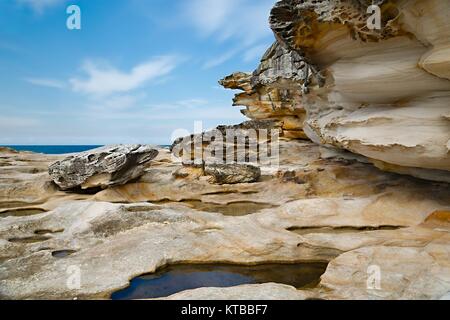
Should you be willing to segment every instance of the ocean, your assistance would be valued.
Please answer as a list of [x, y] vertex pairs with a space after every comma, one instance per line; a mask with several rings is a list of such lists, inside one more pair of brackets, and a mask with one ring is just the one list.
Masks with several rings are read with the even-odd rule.
[[[5, 145], [2, 147], [7, 147], [19, 151], [28, 151], [36, 153], [49, 154], [55, 155], [59, 154], [63, 154], [74, 153], [82, 152], [97, 148], [102, 147], [102, 145]], [[167, 148], [171, 145], [161, 145], [161, 147]]]
[[37, 153], [50, 154], [59, 154], [76, 153], [85, 151], [101, 147], [101, 145], [22, 145], [18, 146], [16, 145], [6, 145], [6, 147], [19, 151], [29, 151]]

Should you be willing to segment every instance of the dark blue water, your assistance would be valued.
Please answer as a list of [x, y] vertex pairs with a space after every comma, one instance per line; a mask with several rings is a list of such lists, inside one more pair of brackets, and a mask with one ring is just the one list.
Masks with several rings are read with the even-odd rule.
[[316, 285], [319, 281], [321, 275], [326, 271], [327, 263], [305, 263], [303, 264], [269, 264], [253, 266], [229, 265], [174, 265], [160, 270], [153, 274], [144, 275], [133, 279], [128, 288], [119, 291], [112, 294], [111, 299], [116, 300], [143, 299], [165, 297], [181, 291], [203, 287], [227, 287], [245, 284], [258, 284], [272, 282], [285, 284], [300, 288], [308, 287]]
[[[6, 145], [3, 147], [7, 147], [19, 151], [28, 151], [36, 153], [49, 154], [58, 154], [77, 153], [86, 151], [101, 147], [103, 145]], [[160, 147], [168, 148], [171, 145], [161, 145]]]
[[21, 145], [23, 146], [4, 146], [18, 151], [29, 151], [37, 153], [50, 154], [59, 154], [76, 153], [85, 151], [101, 147], [101, 145], [44, 145], [46, 146], [32, 145], [27, 146]]

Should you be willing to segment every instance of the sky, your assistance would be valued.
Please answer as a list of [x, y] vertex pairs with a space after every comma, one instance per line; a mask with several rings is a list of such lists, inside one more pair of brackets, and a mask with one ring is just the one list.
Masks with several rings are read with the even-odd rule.
[[[264, 52], [275, 39], [268, 25], [268, 15], [275, 0], [0, 0], [0, 145], [91, 145], [125, 143], [170, 144], [173, 137], [192, 132], [196, 121], [201, 121], [204, 130], [220, 124], [232, 124], [245, 121], [238, 107], [232, 107], [233, 91], [221, 88], [216, 81], [236, 71], [254, 71]], [[69, 14], [65, 11], [70, 4], [81, 8], [81, 30], [69, 30], [65, 24]]]

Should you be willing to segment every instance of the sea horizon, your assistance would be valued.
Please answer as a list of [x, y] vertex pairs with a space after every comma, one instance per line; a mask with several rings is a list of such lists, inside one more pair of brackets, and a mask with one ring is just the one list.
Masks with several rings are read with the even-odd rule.
[[[88, 151], [94, 149], [105, 146], [103, 143], [98, 145], [0, 145], [0, 147], [4, 147], [12, 149], [18, 151], [27, 151], [31, 152], [51, 155], [76, 153]], [[163, 147], [167, 147], [171, 145], [164, 145], [154, 144], [157, 146]]]

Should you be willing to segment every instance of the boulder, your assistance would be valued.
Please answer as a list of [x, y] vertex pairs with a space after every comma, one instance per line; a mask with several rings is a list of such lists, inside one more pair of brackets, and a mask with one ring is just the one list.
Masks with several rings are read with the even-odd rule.
[[153, 147], [145, 145], [116, 145], [112, 146], [108, 146], [72, 155], [49, 166], [49, 173], [53, 180], [61, 189], [65, 190], [77, 188], [86, 189], [99, 187], [104, 188], [111, 186], [124, 184], [143, 175], [147, 164], [158, 155], [158, 151]]
[[250, 183], [257, 182], [261, 176], [261, 172], [260, 168], [252, 165], [242, 164], [212, 164], [205, 166], [205, 175], [213, 177], [210, 182], [220, 184], [227, 184]]
[[[183, 164], [190, 165], [194, 164], [198, 165], [204, 162], [207, 164], [214, 164], [233, 159], [239, 163], [248, 163], [257, 161], [257, 157], [260, 164], [263, 157], [268, 157], [267, 154], [272, 148], [272, 141], [279, 143], [277, 138], [282, 132], [280, 125], [275, 121], [270, 118], [265, 120], [251, 120], [235, 125], [219, 125], [214, 129], [198, 134], [179, 138], [174, 141], [170, 149], [174, 157], [179, 158]], [[266, 151], [266, 153], [260, 152], [260, 150]], [[249, 160], [254, 158], [254, 161]]]

